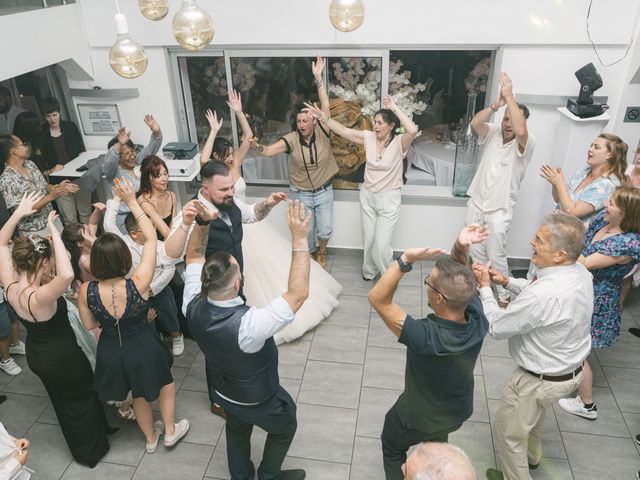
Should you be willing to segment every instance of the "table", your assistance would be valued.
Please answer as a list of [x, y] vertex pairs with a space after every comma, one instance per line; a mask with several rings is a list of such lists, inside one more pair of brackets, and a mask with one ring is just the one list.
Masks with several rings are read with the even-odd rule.
[[433, 143], [432, 139], [425, 136], [420, 136], [413, 142], [408, 151], [407, 157], [410, 164], [419, 169], [431, 174], [435, 177], [435, 182], [436, 186], [452, 186], [453, 180], [455, 161], [455, 144], [451, 143]]
[[[83, 175], [84, 171], [78, 171], [77, 169], [86, 165], [88, 161], [106, 153], [106, 150], [87, 150], [74, 159], [64, 165], [64, 168], [49, 175], [50, 177], [54, 177], [73, 180], [79, 178]], [[181, 199], [190, 198], [190, 192], [187, 192], [187, 186], [199, 173], [200, 169], [196, 168], [189, 176], [169, 176], [169, 189], [175, 193], [178, 201], [178, 208], [181, 208], [182, 203]], [[103, 202], [112, 197], [110, 185], [103, 179], [98, 186], [97, 193], [99, 200]], [[162, 158], [161, 151], [159, 157]], [[198, 161], [196, 156], [195, 161]]]

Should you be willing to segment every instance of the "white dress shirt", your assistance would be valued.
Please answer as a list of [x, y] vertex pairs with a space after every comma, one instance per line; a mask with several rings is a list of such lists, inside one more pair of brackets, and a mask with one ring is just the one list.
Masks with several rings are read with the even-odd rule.
[[[156, 251], [156, 262], [154, 274], [150, 286], [150, 294], [155, 295], [162, 291], [171, 281], [175, 272], [175, 265], [182, 262], [182, 258], [172, 258], [166, 255], [163, 242], [158, 239]], [[129, 273], [129, 277], [133, 273], [140, 264], [142, 256], [143, 245], [138, 244], [128, 235], [123, 235], [116, 224], [116, 217], [118, 213], [120, 201], [111, 199], [107, 201], [107, 207], [104, 218], [104, 231], [118, 235], [127, 244], [132, 256], [132, 267]]]
[[488, 123], [488, 134], [477, 141], [479, 145], [484, 145], [484, 151], [477, 171], [469, 188], [468, 194], [476, 205], [484, 212], [489, 212], [499, 210], [511, 211], [516, 202], [521, 182], [524, 177], [526, 169], [531, 160], [535, 145], [535, 138], [532, 133], [528, 133], [528, 140], [523, 152], [520, 152], [519, 145], [516, 137], [505, 144], [503, 141], [501, 124], [494, 124]]
[[[258, 352], [264, 345], [265, 341], [295, 320], [295, 315], [288, 303], [279, 295], [263, 308], [252, 307], [242, 316], [238, 337], [238, 343], [241, 350], [249, 354]], [[201, 272], [204, 264], [195, 263], [187, 265], [185, 273], [182, 312], [186, 316], [187, 307], [196, 295], [200, 294], [202, 289]], [[208, 299], [209, 303], [221, 307], [233, 307], [244, 303], [240, 296], [234, 299], [223, 301], [216, 301]]]
[[[242, 223], [254, 223], [258, 221], [255, 212], [255, 204], [247, 204], [242, 200], [234, 196], [234, 202], [241, 212], [241, 219]], [[183, 214], [181, 210], [174, 218], [171, 224], [169, 236], [170, 236], [179, 228], [182, 223]], [[214, 205], [202, 195], [200, 190], [196, 198], [209, 210], [213, 209]], [[189, 238], [194, 227], [195, 223], [193, 223], [189, 228], [188, 238], [182, 253], [182, 257], [186, 254], [186, 250]], [[221, 216], [219, 217], [228, 225], [230, 225], [230, 221], [226, 221], [230, 218], [226, 214], [226, 219]]]
[[520, 367], [539, 374], [560, 375], [572, 372], [581, 364], [590, 352], [591, 346], [590, 326], [594, 302], [592, 275], [581, 263], [571, 265], [540, 268], [534, 281], [510, 278], [506, 288], [518, 295], [504, 311], [500, 309], [489, 286], [480, 289], [480, 295], [486, 316], [490, 323], [489, 334], [497, 340], [508, 338], [510, 354]]

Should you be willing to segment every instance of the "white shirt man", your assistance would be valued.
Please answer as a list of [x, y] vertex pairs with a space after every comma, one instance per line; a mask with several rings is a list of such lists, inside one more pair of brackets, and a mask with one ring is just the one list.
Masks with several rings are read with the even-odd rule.
[[[491, 259], [494, 270], [508, 276], [508, 266], [506, 252], [507, 237], [513, 210], [526, 169], [531, 160], [535, 145], [535, 137], [528, 132], [526, 123], [529, 113], [527, 107], [516, 102], [514, 97], [510, 78], [503, 72], [500, 78], [500, 90], [496, 99], [489, 107], [477, 113], [470, 124], [479, 136], [479, 144], [485, 146], [481, 162], [468, 191], [470, 197], [466, 218], [466, 224], [480, 224], [489, 226], [490, 234], [486, 242], [472, 246], [471, 253], [474, 260], [484, 263]], [[504, 105], [508, 106], [500, 125], [487, 122], [490, 116]], [[509, 301], [509, 293], [499, 284], [497, 288], [499, 300], [503, 307]]]
[[[518, 366], [505, 387], [501, 406], [494, 420], [494, 431], [499, 458], [503, 473], [492, 468], [487, 471], [488, 480], [530, 480], [529, 469], [537, 466], [542, 456], [542, 434], [545, 412], [554, 402], [576, 390], [583, 378], [582, 365], [591, 349], [590, 325], [593, 308], [593, 287], [591, 273], [577, 260], [583, 248], [584, 226], [576, 217], [564, 214], [553, 214], [545, 217], [531, 243], [534, 251], [531, 262], [538, 267], [537, 276], [532, 281], [508, 278], [485, 265], [474, 264], [485, 314], [490, 323], [489, 334], [496, 339], [508, 338], [510, 353]], [[490, 288], [490, 280], [505, 287], [517, 295], [505, 310], [500, 309]]]

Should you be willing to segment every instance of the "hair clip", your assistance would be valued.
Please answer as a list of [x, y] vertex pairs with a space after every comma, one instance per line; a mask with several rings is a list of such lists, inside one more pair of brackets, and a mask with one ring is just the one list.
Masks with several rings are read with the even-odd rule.
[[45, 253], [47, 246], [44, 239], [40, 238], [35, 238], [34, 236], [30, 235], [27, 238], [29, 239], [33, 246], [35, 250], [38, 254], [42, 255]]

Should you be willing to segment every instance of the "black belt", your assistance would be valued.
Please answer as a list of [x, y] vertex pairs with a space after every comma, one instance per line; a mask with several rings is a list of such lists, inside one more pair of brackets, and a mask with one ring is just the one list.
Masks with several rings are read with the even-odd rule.
[[332, 185], [332, 180], [330, 179], [321, 186], [318, 188], [311, 190], [303, 190], [296, 187], [297, 188], [301, 191], [307, 193], [317, 193], [317, 192], [326, 190], [328, 187]]
[[577, 369], [570, 373], [564, 374], [565, 375], [554, 376], [536, 373], [523, 368], [524, 371], [529, 374], [542, 380], [554, 382], [561, 382], [573, 379], [576, 376], [582, 371], [583, 366], [581, 364]]

